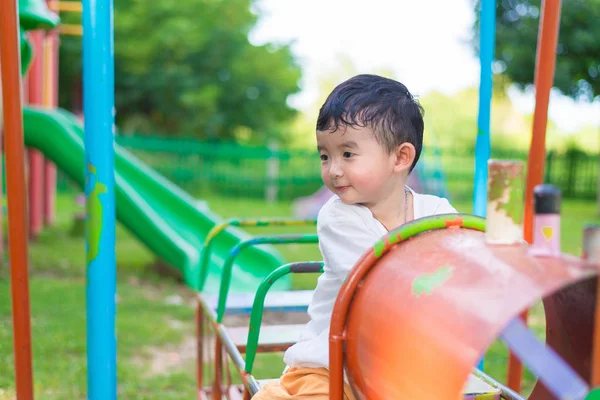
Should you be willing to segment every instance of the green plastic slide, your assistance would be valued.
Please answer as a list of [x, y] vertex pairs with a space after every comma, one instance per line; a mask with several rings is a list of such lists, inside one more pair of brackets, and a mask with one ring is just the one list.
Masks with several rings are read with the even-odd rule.
[[[115, 146], [115, 177], [116, 215], [118, 221], [128, 229], [157, 256], [180, 270], [187, 285], [198, 290], [200, 256], [205, 237], [212, 227], [224, 220], [190, 195], [143, 163], [125, 149]], [[73, 180], [83, 187], [84, 171], [84, 134], [81, 124], [74, 115], [64, 110], [47, 110], [24, 108], [24, 133], [26, 145], [39, 150]], [[262, 280], [270, 272], [286, 262], [273, 246], [262, 245], [245, 249], [237, 258], [232, 279], [231, 292], [254, 292]], [[230, 249], [239, 241], [249, 239], [250, 235], [240, 229], [231, 227], [217, 236], [212, 248], [209, 273], [203, 292], [213, 294], [218, 292], [222, 265]], [[288, 279], [279, 285], [278, 289], [289, 289], [290, 283]]]

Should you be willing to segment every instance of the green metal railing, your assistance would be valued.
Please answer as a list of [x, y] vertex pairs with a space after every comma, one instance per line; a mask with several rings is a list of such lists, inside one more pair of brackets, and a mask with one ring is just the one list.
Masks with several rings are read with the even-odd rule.
[[297, 262], [284, 265], [276, 269], [265, 278], [257, 290], [252, 309], [250, 318], [248, 338], [247, 339], [246, 352], [245, 371], [251, 374], [255, 358], [257, 353], [260, 330], [262, 323], [265, 299], [269, 290], [278, 279], [290, 273], [323, 273], [324, 263], [321, 261], [310, 261], [308, 262]]
[[235, 227], [270, 227], [293, 226], [307, 226], [316, 225], [316, 219], [304, 219], [282, 218], [250, 218], [244, 219], [234, 218], [230, 218], [214, 226], [207, 235], [201, 252], [200, 273], [199, 287], [200, 291], [203, 289], [209, 270], [208, 266], [210, 258], [210, 253], [215, 238], [223, 231], [230, 226]]
[[285, 235], [259, 236], [239, 243], [231, 249], [223, 266], [222, 275], [217, 308], [217, 322], [221, 324], [225, 313], [227, 298], [230, 286], [233, 267], [235, 259], [243, 249], [252, 246], [264, 244], [272, 244], [276, 245], [283, 244], [314, 244], [318, 243], [318, 236], [315, 234], [305, 234], [303, 235]]

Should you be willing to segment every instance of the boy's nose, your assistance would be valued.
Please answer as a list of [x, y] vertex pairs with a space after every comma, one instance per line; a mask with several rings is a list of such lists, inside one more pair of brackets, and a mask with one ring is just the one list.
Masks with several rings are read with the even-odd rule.
[[330, 168], [330, 176], [333, 178], [337, 177], [341, 177], [343, 174], [342, 168], [336, 163], [332, 163], [331, 167]]

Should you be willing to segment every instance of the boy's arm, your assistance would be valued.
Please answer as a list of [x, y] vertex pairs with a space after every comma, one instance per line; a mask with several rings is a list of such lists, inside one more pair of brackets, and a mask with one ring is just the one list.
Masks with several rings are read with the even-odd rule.
[[377, 235], [365, 226], [364, 221], [357, 215], [343, 213], [343, 215], [332, 215], [328, 218], [318, 225], [318, 231], [320, 246], [325, 266], [341, 280], [345, 280], [350, 271], [366, 251], [379, 239]]

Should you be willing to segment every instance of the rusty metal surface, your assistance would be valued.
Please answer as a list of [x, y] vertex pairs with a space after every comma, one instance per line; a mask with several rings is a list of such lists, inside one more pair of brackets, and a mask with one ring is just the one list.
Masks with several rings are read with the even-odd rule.
[[488, 160], [488, 195], [486, 217], [486, 239], [488, 243], [503, 244], [514, 244], [523, 241], [523, 211], [524, 163], [520, 161], [498, 160]]
[[[551, 347], [586, 381], [590, 384], [594, 325], [594, 319], [596, 303], [597, 277], [592, 277], [565, 288], [544, 299], [544, 306], [546, 317], [546, 343]], [[533, 400], [546, 400], [555, 398], [542, 383], [538, 382], [529, 398]]]
[[[497, 246], [486, 244], [484, 233], [465, 229], [446, 229], [422, 234], [399, 245], [384, 256], [366, 277], [357, 291], [349, 311], [347, 322], [345, 353], [349, 379], [360, 398], [377, 399], [401, 398], [405, 400], [457, 399], [470, 372], [483, 353], [510, 320], [537, 300], [571, 284], [592, 277], [600, 267], [568, 255], [557, 258], [532, 258], [527, 251], [527, 245]], [[572, 310], [571, 301], [579, 302], [578, 295], [566, 295], [554, 298], [554, 304], [561, 303], [560, 310]], [[577, 319], [576, 312], [567, 317]], [[573, 293], [580, 293], [576, 286]]]

